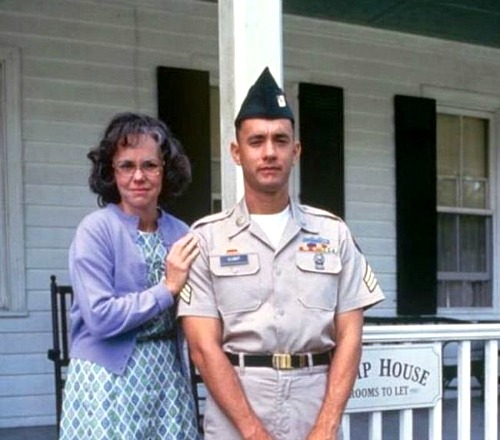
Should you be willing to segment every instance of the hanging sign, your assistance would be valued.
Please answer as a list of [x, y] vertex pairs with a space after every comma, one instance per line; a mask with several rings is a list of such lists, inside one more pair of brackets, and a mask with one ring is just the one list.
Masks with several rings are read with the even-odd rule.
[[442, 396], [442, 370], [441, 347], [437, 344], [390, 345], [364, 346], [357, 379], [347, 405], [346, 412], [367, 412], [397, 409], [403, 409], [435, 406]]

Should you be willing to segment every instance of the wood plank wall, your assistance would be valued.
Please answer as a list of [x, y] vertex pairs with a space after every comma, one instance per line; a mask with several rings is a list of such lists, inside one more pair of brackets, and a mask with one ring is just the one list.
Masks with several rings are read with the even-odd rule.
[[[45, 357], [51, 342], [49, 296], [49, 275], [54, 273], [62, 283], [67, 282], [67, 249], [75, 228], [82, 216], [97, 206], [87, 187], [88, 164], [85, 156], [112, 115], [118, 111], [135, 110], [156, 114], [155, 70], [157, 65], [208, 70], [215, 86], [218, 78], [218, 43], [217, 6], [209, 2], [178, 0], [1, 0], [0, 5], [0, 45], [22, 49], [22, 134], [24, 162], [26, 280], [28, 309], [25, 317], [10, 318], [0, 315], [0, 427], [54, 424], [53, 366]], [[284, 16], [284, 73], [287, 89], [301, 82], [338, 86], [344, 89], [345, 109], [345, 177], [346, 219], [376, 272], [388, 297], [377, 313], [395, 314], [395, 213], [393, 99], [394, 94], [420, 95], [423, 85], [469, 91], [486, 95], [497, 95], [500, 88], [500, 51], [492, 49], [329, 22]]]

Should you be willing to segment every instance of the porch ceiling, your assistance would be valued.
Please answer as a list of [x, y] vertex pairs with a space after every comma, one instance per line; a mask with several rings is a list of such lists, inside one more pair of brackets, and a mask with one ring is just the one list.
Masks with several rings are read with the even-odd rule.
[[[496, 0], [282, 0], [283, 12], [287, 14], [310, 17], [414, 34], [459, 41], [467, 43], [500, 48], [500, 1]], [[217, 3], [217, 0], [204, 0], [210, 2]]]
[[439, 38], [493, 47], [500, 47], [500, 1], [496, 0], [283, 0], [283, 9], [285, 13], [348, 23]]

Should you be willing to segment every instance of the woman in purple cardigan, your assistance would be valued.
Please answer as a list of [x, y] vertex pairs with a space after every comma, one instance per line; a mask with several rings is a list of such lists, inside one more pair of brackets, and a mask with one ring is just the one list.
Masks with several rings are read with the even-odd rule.
[[196, 240], [188, 231], [187, 225], [158, 207], [170, 198], [180, 195], [190, 182], [192, 168], [181, 146], [164, 123], [146, 115], [123, 113], [115, 116], [109, 124], [99, 144], [87, 154], [93, 165], [89, 181], [91, 191], [97, 194], [100, 209], [86, 216], [79, 225], [69, 251], [69, 270], [74, 293], [74, 301], [71, 311], [72, 333], [71, 359], [64, 393], [60, 440], [158, 439], [191, 440], [198, 438], [194, 400], [191, 393], [188, 364], [183, 336], [175, 323], [176, 298], [185, 284], [190, 265], [198, 253]]

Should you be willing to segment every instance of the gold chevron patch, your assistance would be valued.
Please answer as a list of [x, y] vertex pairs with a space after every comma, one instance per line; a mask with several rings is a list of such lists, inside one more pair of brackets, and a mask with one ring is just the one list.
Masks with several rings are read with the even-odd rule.
[[187, 304], [189, 305], [191, 302], [192, 292], [192, 288], [187, 282], [183, 287], [179, 294], [181, 299]]
[[363, 277], [363, 280], [366, 286], [370, 292], [373, 292], [377, 286], [378, 282], [374, 273], [370, 265], [368, 263], [366, 266], [365, 273]]

